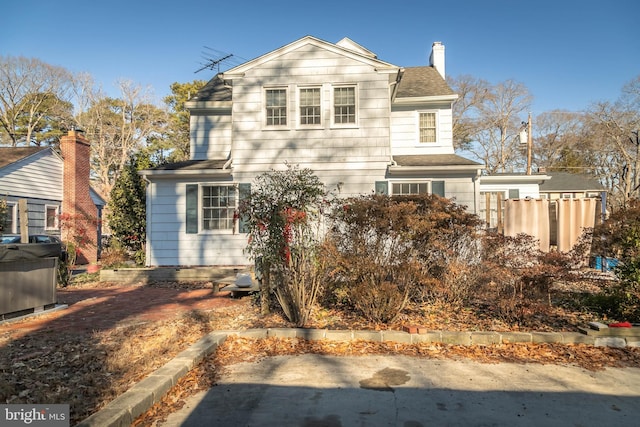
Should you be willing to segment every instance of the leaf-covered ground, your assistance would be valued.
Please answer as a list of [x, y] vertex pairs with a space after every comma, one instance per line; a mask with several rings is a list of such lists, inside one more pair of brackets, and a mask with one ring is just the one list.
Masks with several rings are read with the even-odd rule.
[[[36, 330], [17, 333], [15, 324], [0, 325], [0, 403], [67, 403], [71, 405], [72, 425], [92, 414], [207, 333], [217, 330], [237, 330], [266, 327], [291, 327], [278, 312], [262, 317], [252, 296], [209, 310], [183, 310], [156, 320], [146, 318], [133, 322], [114, 324], [111, 328], [85, 332]], [[261, 340], [232, 337], [184, 378], [167, 396], [162, 404], [157, 405], [137, 420], [136, 425], [153, 425], [181, 405], [185, 396], [215, 384], [216, 379], [228, 364], [272, 356], [313, 352], [332, 355], [401, 354], [434, 358], [468, 358], [489, 363], [549, 363], [572, 364], [593, 370], [609, 367], [640, 366], [640, 349], [595, 348], [590, 346], [547, 344], [543, 345], [521, 344], [489, 346], [457, 346], [434, 344], [409, 345], [392, 343], [312, 341], [272, 338]], [[519, 322], [495, 316], [490, 305], [479, 303], [463, 309], [444, 305], [425, 304], [414, 306], [390, 325], [372, 324], [351, 313], [333, 309], [320, 309], [315, 312], [308, 327], [335, 329], [399, 329], [407, 325], [417, 325], [434, 330], [539, 330], [543, 331], [564, 330], [574, 331], [589, 321], [598, 320], [588, 313], [570, 309], [568, 304], [555, 304], [544, 309], [521, 309]], [[78, 288], [78, 293], [94, 287], [99, 290], [109, 289], [110, 284], [88, 283]], [[202, 285], [162, 284], [179, 288]], [[28, 327], [28, 320], [17, 322]], [[65, 291], [73, 295], [73, 288]]]

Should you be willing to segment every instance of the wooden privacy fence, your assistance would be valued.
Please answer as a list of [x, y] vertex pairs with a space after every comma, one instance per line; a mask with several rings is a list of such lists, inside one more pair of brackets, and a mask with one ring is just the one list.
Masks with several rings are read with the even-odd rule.
[[579, 241], [585, 229], [593, 228], [599, 218], [600, 206], [600, 200], [593, 198], [583, 198], [581, 199], [559, 199], [550, 201], [546, 199], [508, 199], [504, 201], [504, 235], [509, 236], [515, 236], [522, 233], [530, 235], [539, 240], [539, 249], [547, 253], [553, 245], [558, 251], [567, 252]]

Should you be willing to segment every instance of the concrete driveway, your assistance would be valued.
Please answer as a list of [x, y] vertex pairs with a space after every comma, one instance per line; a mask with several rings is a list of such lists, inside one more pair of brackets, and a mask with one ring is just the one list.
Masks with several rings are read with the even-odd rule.
[[242, 363], [228, 366], [218, 385], [189, 399], [182, 409], [172, 414], [162, 426], [302, 426], [306, 427], [371, 426], [399, 426], [406, 427], [439, 426], [636, 426], [640, 417], [640, 368], [615, 369], [593, 372], [576, 367], [529, 364], [484, 364], [467, 361], [435, 360], [402, 356], [378, 356], [342, 357], [314, 355], [272, 357], [256, 363]]

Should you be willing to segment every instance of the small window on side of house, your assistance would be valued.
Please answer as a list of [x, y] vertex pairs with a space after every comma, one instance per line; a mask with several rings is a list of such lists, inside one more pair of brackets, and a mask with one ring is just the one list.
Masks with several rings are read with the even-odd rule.
[[437, 143], [437, 118], [435, 112], [419, 112], [419, 143]]
[[56, 230], [59, 228], [58, 217], [58, 206], [52, 205], [45, 205], [45, 230]]
[[9, 234], [15, 234], [17, 231], [17, 204], [12, 202], [7, 202], [7, 209], [2, 230], [2, 233]]

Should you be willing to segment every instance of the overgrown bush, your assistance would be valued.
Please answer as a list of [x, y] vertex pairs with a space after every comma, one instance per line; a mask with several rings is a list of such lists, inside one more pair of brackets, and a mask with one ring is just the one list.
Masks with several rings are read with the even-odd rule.
[[[433, 195], [423, 195], [392, 197], [381, 195], [368, 195], [343, 200], [332, 212], [332, 222], [328, 236], [328, 245], [331, 255], [328, 259], [329, 276], [328, 285], [329, 297], [340, 298], [372, 321], [391, 321], [400, 313], [411, 298], [418, 299], [443, 297], [450, 300], [461, 301], [467, 297], [471, 286], [468, 276], [480, 260], [480, 246], [476, 238], [479, 222], [478, 218], [450, 200]], [[435, 283], [446, 283], [438, 289], [431, 285]]]
[[70, 283], [72, 275], [73, 268], [76, 262], [76, 245], [72, 242], [63, 242], [64, 250], [62, 255], [58, 261], [57, 280], [57, 285], [63, 287], [67, 287]]
[[285, 170], [272, 170], [256, 177], [250, 195], [240, 195], [243, 199], [240, 208], [240, 216], [249, 231], [248, 254], [256, 263], [262, 274], [261, 301], [262, 313], [266, 314], [270, 309], [272, 294], [276, 297], [286, 316], [298, 326], [303, 326], [307, 321], [315, 302], [321, 282], [320, 277], [322, 270], [318, 256], [318, 249], [321, 241], [323, 205], [327, 196], [323, 185], [310, 169], [304, 169], [287, 164]]
[[543, 312], [549, 308], [551, 301], [551, 287], [556, 280], [570, 281], [573, 277], [572, 273], [584, 257], [584, 245], [591, 240], [587, 232], [568, 254], [552, 251], [546, 253], [539, 250], [537, 241], [534, 237], [524, 234], [513, 237], [495, 233], [487, 233], [483, 239], [483, 271], [479, 278], [477, 292], [479, 299], [492, 302], [497, 316], [504, 320], [512, 322], [523, 322], [529, 314]]
[[614, 270], [619, 282], [606, 288], [602, 295], [591, 299], [592, 308], [599, 309], [602, 313], [618, 319], [634, 322], [640, 321], [640, 200], [635, 199], [629, 202], [626, 208], [616, 211], [601, 225], [594, 230], [594, 253], [605, 257], [618, 259], [618, 265]]

